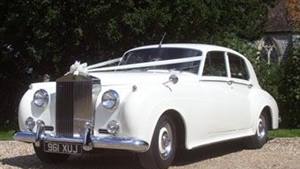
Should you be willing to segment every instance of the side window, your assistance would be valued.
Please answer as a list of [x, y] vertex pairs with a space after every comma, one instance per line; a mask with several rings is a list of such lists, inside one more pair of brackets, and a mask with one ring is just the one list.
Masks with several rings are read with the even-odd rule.
[[249, 75], [247, 67], [245, 62], [244, 59], [239, 56], [229, 53], [228, 53], [230, 68], [231, 76], [232, 78], [236, 78], [245, 80], [249, 80]]
[[210, 52], [208, 52], [207, 55], [205, 62], [203, 73], [203, 76], [216, 76], [227, 77], [226, 65], [224, 52], [214, 51]]

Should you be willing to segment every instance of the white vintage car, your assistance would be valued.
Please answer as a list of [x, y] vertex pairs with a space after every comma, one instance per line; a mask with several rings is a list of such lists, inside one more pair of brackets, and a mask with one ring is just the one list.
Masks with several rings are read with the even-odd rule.
[[253, 68], [247, 58], [233, 50], [218, 46], [198, 44], [161, 44], [135, 48], [125, 52], [123, 57], [89, 66], [76, 62], [67, 74], [53, 82], [33, 83], [21, 100], [19, 108], [19, 120], [20, 132], [15, 133], [15, 140], [32, 143], [35, 151], [40, 160], [44, 162], [60, 162], [67, 159], [70, 154], [76, 154], [90, 151], [94, 149], [115, 149], [136, 152], [143, 167], [150, 169], [164, 169], [171, 165], [176, 153], [183, 149], [190, 149], [209, 144], [226, 140], [247, 137], [248, 143], [252, 148], [260, 148], [267, 142], [268, 129], [278, 129], [278, 107], [273, 97], [261, 88], [258, 82]]

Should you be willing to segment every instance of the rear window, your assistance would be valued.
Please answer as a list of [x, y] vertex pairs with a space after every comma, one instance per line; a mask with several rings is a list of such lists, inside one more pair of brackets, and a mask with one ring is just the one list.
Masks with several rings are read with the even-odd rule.
[[228, 53], [230, 68], [231, 76], [232, 78], [236, 78], [245, 80], [249, 80], [249, 75], [247, 67], [244, 59], [239, 56], [238, 56], [234, 54]]

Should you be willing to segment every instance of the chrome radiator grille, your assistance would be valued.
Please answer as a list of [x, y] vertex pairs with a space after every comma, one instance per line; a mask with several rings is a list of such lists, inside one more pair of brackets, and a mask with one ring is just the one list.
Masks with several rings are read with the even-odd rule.
[[86, 122], [92, 122], [93, 115], [92, 104], [92, 82], [91, 78], [87, 77], [70, 75], [67, 75], [57, 79], [56, 84], [56, 135], [59, 136], [69, 137], [73, 137], [74, 134], [83, 136], [84, 132], [84, 126]]

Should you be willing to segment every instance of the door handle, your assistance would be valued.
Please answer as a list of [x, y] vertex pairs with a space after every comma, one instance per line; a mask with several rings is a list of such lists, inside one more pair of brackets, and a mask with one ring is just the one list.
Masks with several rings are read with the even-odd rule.
[[253, 84], [248, 84], [248, 88], [252, 88], [253, 86]]
[[231, 80], [227, 81], [228, 86], [229, 85], [232, 85], [234, 83], [232, 82], [234, 81]]

